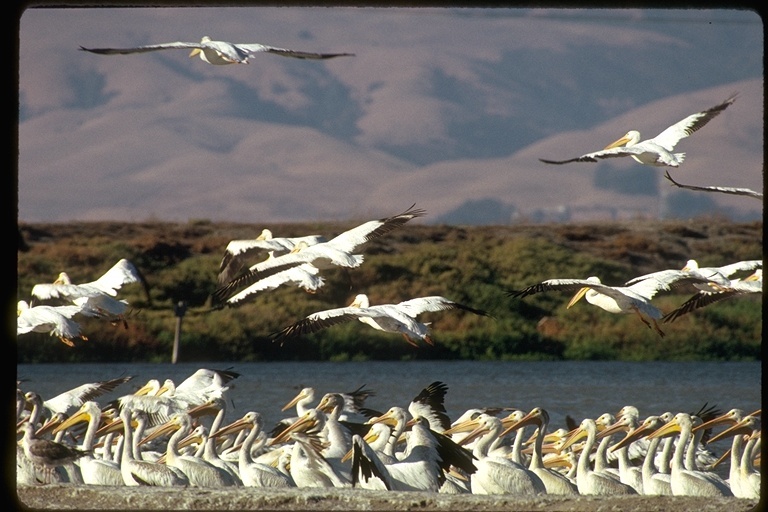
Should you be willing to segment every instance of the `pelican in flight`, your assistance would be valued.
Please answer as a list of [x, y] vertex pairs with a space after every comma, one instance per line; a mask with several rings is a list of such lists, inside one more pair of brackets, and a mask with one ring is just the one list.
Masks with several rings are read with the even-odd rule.
[[757, 269], [753, 274], [743, 279], [737, 279], [731, 280], [727, 286], [717, 286], [718, 290], [710, 292], [706, 291], [700, 291], [691, 297], [677, 308], [664, 315], [663, 322], [671, 322], [683, 315], [712, 304], [724, 300], [751, 295], [762, 294], [762, 269]]
[[81, 307], [88, 316], [104, 317], [113, 321], [120, 321], [125, 325], [124, 317], [130, 305], [126, 301], [116, 299], [118, 291], [125, 285], [132, 283], [141, 283], [149, 301], [149, 291], [145, 278], [132, 262], [124, 258], [119, 261], [97, 280], [81, 284], [74, 284], [67, 272], [61, 272], [55, 282], [36, 284], [32, 289], [31, 294], [33, 298], [42, 301], [62, 301], [69, 304], [73, 303]]
[[32, 307], [23, 299], [17, 302], [17, 335], [26, 334], [32, 332], [47, 332], [52, 336], [56, 336], [61, 342], [73, 348], [75, 339], [88, 340], [86, 336], [82, 334], [80, 324], [72, 318], [77, 314], [83, 312], [83, 308], [78, 305], [70, 305], [58, 306], [40, 305]]
[[250, 59], [261, 53], [268, 53], [301, 59], [328, 59], [343, 56], [353, 56], [353, 53], [318, 53], [301, 51], [275, 47], [257, 43], [247, 44], [234, 43], [212, 40], [209, 36], [204, 36], [199, 43], [191, 42], [175, 42], [126, 48], [86, 48], [81, 46], [79, 50], [105, 55], [143, 53], [154, 51], [172, 49], [191, 49], [190, 57], [199, 56], [205, 62], [213, 65], [242, 64], [248, 64]]
[[313, 333], [328, 327], [357, 319], [375, 329], [386, 332], [400, 333], [409, 344], [418, 347], [417, 340], [421, 339], [431, 345], [435, 345], [429, 333], [428, 323], [417, 322], [416, 318], [420, 313], [459, 309], [483, 316], [491, 316], [486, 312], [455, 302], [440, 296], [430, 296], [411, 299], [396, 304], [370, 305], [367, 295], [359, 293], [349, 306], [316, 312], [272, 335], [274, 341], [282, 341], [288, 338]]
[[763, 200], [763, 193], [752, 190], [748, 188], [725, 187], [719, 186], [699, 186], [682, 184], [674, 180], [667, 170], [665, 173], [665, 178], [672, 183], [676, 187], [690, 190], [710, 192], [717, 192], [729, 194], [753, 197], [759, 199]]
[[762, 267], [762, 260], [745, 260], [717, 267], [700, 267], [696, 259], [689, 259], [681, 270], [667, 269], [636, 277], [624, 284], [628, 286], [644, 280], [655, 279], [661, 282], [662, 289], [687, 283], [692, 284], [694, 288], [702, 291], [715, 292], [729, 286], [731, 282], [731, 277], [740, 272], [749, 272]]
[[397, 215], [367, 222], [342, 233], [327, 241], [310, 245], [302, 240], [288, 253], [277, 256], [251, 266], [249, 271], [232, 280], [228, 284], [218, 287], [212, 294], [213, 300], [221, 302], [232, 296], [234, 290], [247, 286], [278, 272], [306, 263], [310, 263], [321, 270], [334, 267], [356, 268], [363, 263], [363, 255], [353, 253], [364, 243], [384, 235], [413, 219], [425, 215], [424, 210], [414, 208], [415, 204], [407, 210]]
[[238, 275], [245, 265], [246, 260], [258, 254], [265, 252], [273, 255], [290, 252], [298, 244], [302, 242], [311, 245], [326, 241], [325, 237], [318, 235], [310, 235], [299, 237], [273, 237], [272, 231], [265, 227], [256, 239], [238, 239], [230, 241], [227, 246], [219, 268], [218, 281], [219, 285], [224, 285], [228, 283]]
[[728, 107], [736, 100], [738, 94], [734, 94], [722, 103], [711, 108], [690, 115], [669, 127], [653, 138], [641, 141], [641, 134], [635, 130], [629, 131], [621, 138], [607, 146], [602, 150], [565, 160], [552, 160], [540, 159], [543, 163], [554, 164], [563, 164], [573, 162], [596, 162], [601, 159], [631, 156], [636, 161], [644, 165], [678, 167], [683, 161], [686, 153], [672, 153], [676, 145], [680, 140], [689, 136], [704, 126]]
[[225, 300], [224, 304], [230, 306], [238, 304], [260, 292], [274, 289], [286, 284], [294, 284], [308, 293], [314, 293], [325, 284], [325, 278], [319, 274], [321, 270], [310, 263], [303, 263], [297, 266], [285, 269], [255, 282]]
[[651, 303], [651, 299], [660, 291], [669, 289], [662, 281], [648, 279], [640, 281], [630, 286], [620, 287], [615, 287], [602, 284], [599, 278], [594, 275], [586, 279], [551, 279], [528, 287], [522, 290], [510, 292], [509, 296], [521, 298], [532, 294], [554, 290], [571, 291], [578, 290], [566, 307], [571, 307], [583, 297], [591, 304], [611, 313], [618, 314], [636, 314], [644, 324], [653, 329], [663, 338], [664, 334], [657, 322], [663, 317], [663, 313]]

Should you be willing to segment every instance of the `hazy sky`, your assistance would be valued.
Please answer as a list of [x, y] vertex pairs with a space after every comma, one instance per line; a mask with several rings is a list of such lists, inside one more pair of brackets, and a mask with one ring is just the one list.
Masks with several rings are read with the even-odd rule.
[[[30, 9], [20, 18], [19, 105], [19, 219], [25, 221], [200, 219], [266, 222], [333, 219], [398, 213], [415, 202], [437, 218], [478, 205], [499, 210], [491, 220], [565, 211], [585, 216], [631, 217], [659, 209], [657, 203], [677, 193], [660, 177], [664, 170], [643, 168], [626, 159], [552, 168], [537, 158], [565, 158], [600, 149], [632, 127], [649, 137], [689, 114], [716, 105], [737, 89], [742, 95], [731, 108], [678, 146], [689, 155], [674, 177], [686, 184], [738, 186], [762, 190], [762, 70], [763, 26], [755, 12], [734, 10], [615, 10], [286, 7]], [[315, 52], [354, 52], [355, 56], [323, 61], [296, 60], [264, 54], [247, 65], [210, 66], [180, 50], [107, 56], [78, 51], [78, 47], [123, 47], [175, 41], [198, 41], [204, 35], [233, 42], [260, 43]], [[695, 212], [723, 209], [742, 215], [761, 210], [756, 200], [703, 194], [687, 196]]]

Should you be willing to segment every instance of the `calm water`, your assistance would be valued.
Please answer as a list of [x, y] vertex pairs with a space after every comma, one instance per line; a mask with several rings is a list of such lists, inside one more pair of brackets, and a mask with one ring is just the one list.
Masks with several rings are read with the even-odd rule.
[[153, 377], [162, 381], [169, 377], [177, 384], [200, 368], [231, 369], [240, 373], [229, 394], [228, 420], [235, 420], [250, 410], [261, 412], [268, 425], [295, 414], [295, 410], [282, 412], [281, 408], [295, 396], [302, 387], [311, 386], [316, 389], [318, 398], [327, 392], [349, 392], [363, 385], [377, 394], [367, 399], [366, 406], [383, 412], [393, 405], [405, 406], [427, 385], [439, 379], [449, 387], [444, 403], [452, 420], [471, 407], [492, 406], [514, 407], [527, 410], [540, 405], [551, 414], [551, 430], [564, 425], [566, 414], [579, 421], [585, 417], [596, 417], [606, 412], [615, 413], [623, 406], [630, 404], [639, 408], [642, 417], [667, 411], [695, 412], [706, 402], [725, 411], [735, 407], [751, 412], [761, 407], [761, 362], [721, 362], [692, 363], [662, 362], [627, 363], [623, 362], [363, 362], [341, 363], [212, 363], [158, 364], [17, 364], [17, 377], [22, 380], [22, 391], [34, 390], [46, 399], [85, 383], [110, 379], [125, 375], [133, 375], [134, 379], [110, 394], [96, 400], [103, 404], [116, 397], [133, 392]]

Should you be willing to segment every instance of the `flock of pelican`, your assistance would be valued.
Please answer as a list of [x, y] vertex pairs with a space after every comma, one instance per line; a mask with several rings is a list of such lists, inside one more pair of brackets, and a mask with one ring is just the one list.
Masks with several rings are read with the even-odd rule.
[[[249, 411], [233, 419], [227, 415], [237, 371], [201, 368], [181, 383], [152, 379], [135, 391], [103, 404], [97, 399], [132, 380], [132, 375], [84, 385], [47, 400], [17, 385], [17, 483], [23, 485], [54, 483], [119, 486], [238, 487], [313, 487], [451, 493], [530, 495], [618, 495], [727, 496], [751, 499], [760, 497], [761, 410], [750, 412], [733, 409], [724, 414], [712, 406], [694, 413], [655, 411], [644, 419], [632, 405], [555, 430], [550, 428], [548, 411], [540, 405], [527, 412], [513, 407], [471, 408], [452, 421], [443, 404], [448, 387], [440, 380], [427, 385], [408, 404], [390, 404], [386, 411], [367, 407], [367, 400], [377, 394], [363, 386], [351, 392], [327, 392], [318, 399], [313, 387], [304, 388], [280, 409], [287, 415], [270, 429], [259, 411]], [[711, 443], [732, 437], [731, 447], [718, 457], [708, 448]], [[715, 469], [722, 464], [731, 464], [725, 479]]]
[[127, 301], [116, 299], [118, 291], [125, 285], [132, 283], [141, 283], [149, 300], [149, 294], [145, 278], [132, 262], [123, 258], [116, 263], [104, 274], [94, 281], [80, 284], [73, 284], [67, 272], [61, 272], [53, 283], [42, 283], [32, 286], [30, 301], [22, 299], [17, 302], [17, 336], [33, 332], [47, 332], [69, 346], [74, 346], [74, 339], [87, 340], [87, 336], [83, 335], [79, 323], [73, 318], [77, 315], [102, 318], [111, 322], [126, 325], [126, 317], [130, 311], [130, 306]]

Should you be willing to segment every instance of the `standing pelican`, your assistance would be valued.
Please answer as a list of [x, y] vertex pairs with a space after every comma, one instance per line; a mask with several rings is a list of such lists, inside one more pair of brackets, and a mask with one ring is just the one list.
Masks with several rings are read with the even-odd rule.
[[[663, 473], [658, 470], [654, 462], [657, 450], [661, 440], [660, 438], [654, 438], [647, 443], [647, 450], [643, 462], [641, 470], [642, 478], [642, 494], [647, 495], [672, 495], [669, 473]], [[631, 431], [628, 431], [625, 437], [610, 448], [611, 451], [624, 449], [628, 449], [634, 442], [643, 438], [663, 425], [664, 421], [658, 416], [653, 415], [646, 418], [638, 427]], [[669, 437], [668, 441], [673, 440]]]
[[490, 316], [487, 312], [472, 308], [440, 296], [419, 297], [394, 304], [387, 304], [371, 306], [366, 294], [358, 294], [349, 306], [316, 312], [272, 335], [274, 341], [282, 341], [287, 338], [312, 333], [337, 324], [357, 320], [381, 331], [401, 334], [406, 341], [414, 347], [418, 347], [417, 340], [421, 339], [431, 345], [435, 344], [429, 334], [428, 324], [417, 321], [416, 318], [420, 313], [459, 309], [483, 316]]
[[124, 48], [86, 48], [81, 46], [80, 50], [103, 55], [142, 53], [170, 49], [192, 49], [190, 57], [200, 56], [203, 61], [211, 65], [248, 64], [250, 59], [261, 53], [268, 53], [301, 59], [327, 59], [342, 56], [354, 56], [350, 53], [318, 53], [301, 51], [275, 47], [257, 43], [248, 44], [234, 43], [212, 40], [209, 36], [204, 36], [199, 43], [191, 42], [175, 42]]
[[102, 412], [98, 404], [93, 401], [86, 401], [76, 413], [71, 416], [53, 430], [54, 434], [61, 432], [83, 421], [87, 421], [87, 428], [80, 448], [88, 453], [79, 459], [79, 464], [84, 484], [101, 485], [124, 485], [124, 483], [119, 464], [113, 461], [95, 457], [93, 451], [95, 444], [95, 435], [101, 420]]
[[611, 313], [618, 314], [636, 314], [645, 325], [654, 330], [663, 338], [664, 333], [659, 326], [657, 321], [663, 317], [662, 312], [650, 301], [660, 290], [664, 289], [660, 281], [647, 279], [626, 287], [615, 287], [602, 284], [599, 278], [594, 275], [586, 279], [551, 279], [528, 287], [522, 290], [508, 293], [513, 297], [523, 297], [537, 293], [555, 290], [571, 291], [578, 290], [566, 307], [571, 307], [583, 297], [591, 304]]
[[691, 437], [693, 426], [690, 414], [681, 412], [677, 414], [669, 421], [648, 436], [649, 439], [671, 435], [678, 432], [678, 440], [674, 450], [671, 466], [671, 486], [672, 494], [676, 496], [733, 496], [732, 491], [723, 483], [715, 481], [705, 476], [703, 471], [685, 469], [684, 456]]
[[543, 163], [554, 164], [563, 164], [573, 162], [596, 162], [600, 159], [630, 156], [636, 161], [644, 165], [678, 167], [685, 158], [685, 153], [671, 153], [680, 140], [687, 137], [704, 126], [728, 107], [736, 100], [738, 94], [734, 94], [722, 103], [706, 110], [688, 116], [682, 120], [669, 127], [653, 138], [641, 141], [641, 134], [635, 130], [630, 130], [621, 138], [605, 147], [603, 150], [583, 155], [579, 157], [559, 161], [540, 159]]
[[593, 470], [590, 466], [590, 456], [595, 446], [597, 435], [597, 426], [594, 419], [585, 418], [578, 427], [574, 430], [560, 447], [561, 452], [583, 437], [587, 438], [578, 460], [576, 478], [577, 487], [580, 494], [589, 495], [618, 495], [637, 494], [635, 490], [630, 486], [622, 483], [613, 477], [601, 472]]

